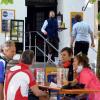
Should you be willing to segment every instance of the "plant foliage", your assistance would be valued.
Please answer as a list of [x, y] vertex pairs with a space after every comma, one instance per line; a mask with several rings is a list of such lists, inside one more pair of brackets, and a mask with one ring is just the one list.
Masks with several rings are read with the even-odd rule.
[[13, 0], [2, 0], [1, 3], [2, 4], [7, 4], [5, 5], [9, 4], [13, 4]]

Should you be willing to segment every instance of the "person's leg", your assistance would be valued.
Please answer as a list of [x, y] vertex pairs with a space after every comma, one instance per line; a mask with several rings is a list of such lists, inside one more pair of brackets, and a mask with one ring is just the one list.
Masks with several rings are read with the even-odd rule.
[[81, 42], [76, 41], [75, 43], [74, 50], [74, 55], [77, 55], [80, 51], [81, 53]]
[[48, 60], [50, 60], [52, 56], [52, 54], [48, 53]]
[[[48, 47], [48, 61], [46, 62], [50, 62], [50, 58], [51, 60], [53, 50], [51, 46], [49, 44], [47, 45]], [[48, 42], [52, 44], [52, 39], [48, 38]]]
[[0, 100], [4, 100], [3, 87], [4, 89], [3, 83], [0, 83]]
[[82, 47], [82, 53], [87, 55], [88, 54], [89, 44], [88, 42], [83, 42]]
[[[53, 42], [53, 46], [58, 50], [59, 46], [59, 42], [58, 39], [55, 38]], [[55, 61], [55, 57], [58, 57], [58, 53], [54, 48], [53, 51], [53, 57]]]

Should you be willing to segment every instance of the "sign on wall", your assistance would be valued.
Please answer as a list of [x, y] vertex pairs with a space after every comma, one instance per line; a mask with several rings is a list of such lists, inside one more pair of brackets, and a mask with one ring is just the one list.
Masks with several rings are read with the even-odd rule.
[[10, 32], [10, 21], [11, 19], [15, 19], [15, 10], [9, 9], [2, 9], [1, 12], [1, 31], [4, 32]]
[[73, 25], [76, 23], [75, 17], [77, 14], [82, 16], [83, 19], [83, 12], [71, 12], [70, 15], [70, 33], [72, 30]]

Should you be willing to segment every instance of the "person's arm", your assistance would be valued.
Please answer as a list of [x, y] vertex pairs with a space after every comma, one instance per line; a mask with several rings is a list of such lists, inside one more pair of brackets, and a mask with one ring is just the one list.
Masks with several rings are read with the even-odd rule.
[[78, 83], [77, 79], [72, 80], [74, 81], [68, 81], [66, 80], [63, 85], [73, 84], [71, 85], [73, 85]]
[[3, 85], [4, 81], [5, 68], [4, 64], [1, 60], [0, 63], [0, 84], [1, 82]]
[[5, 66], [3, 62], [1, 60], [0, 62], [0, 100], [3, 100], [3, 89], [4, 85], [3, 87], [4, 82], [4, 78], [5, 70], [4, 71], [5, 67]]
[[72, 49], [74, 41], [75, 40], [75, 36], [71, 36], [71, 45], [70, 45]]
[[75, 26], [73, 26], [71, 37], [71, 42], [70, 46], [73, 47], [73, 44], [76, 37], [77, 32]]
[[41, 29], [41, 31], [44, 35], [48, 35], [47, 34], [46, 30], [45, 30], [48, 24], [47, 20], [45, 20], [43, 25]]
[[77, 81], [79, 80], [75, 79], [72, 81], [67, 82], [73, 84], [75, 84], [79, 82]]
[[31, 71], [27, 71], [28, 75], [29, 75], [30, 81], [29, 86], [31, 90], [35, 96], [46, 96], [48, 94], [44, 91], [40, 90], [38, 86], [37, 87], [35, 79]]
[[90, 28], [90, 26], [88, 32], [90, 33], [91, 41], [91, 46], [94, 47], [95, 47], [94, 38], [94, 36], [92, 30]]
[[35, 85], [30, 88], [35, 96], [46, 96], [48, 94], [46, 92], [39, 89], [37, 85]]
[[95, 47], [94, 38], [93, 33], [94, 32], [90, 33], [91, 39], [91, 46], [94, 47]]

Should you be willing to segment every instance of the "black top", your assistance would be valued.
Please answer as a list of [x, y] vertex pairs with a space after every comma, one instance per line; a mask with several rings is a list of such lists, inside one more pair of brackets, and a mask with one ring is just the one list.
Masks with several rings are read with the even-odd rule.
[[69, 81], [73, 81], [73, 66], [71, 62], [71, 65], [69, 67], [68, 80]]
[[69, 68], [68, 77], [68, 81], [73, 81], [73, 72], [74, 74], [73, 67], [73, 59], [71, 59], [71, 64], [68, 66], [66, 67], [65, 65], [65, 68]]
[[58, 39], [58, 24], [57, 19], [53, 18], [50, 18], [47, 20], [48, 24], [46, 28], [47, 34], [48, 32], [48, 37], [51, 38], [56, 38], [57, 37]]

